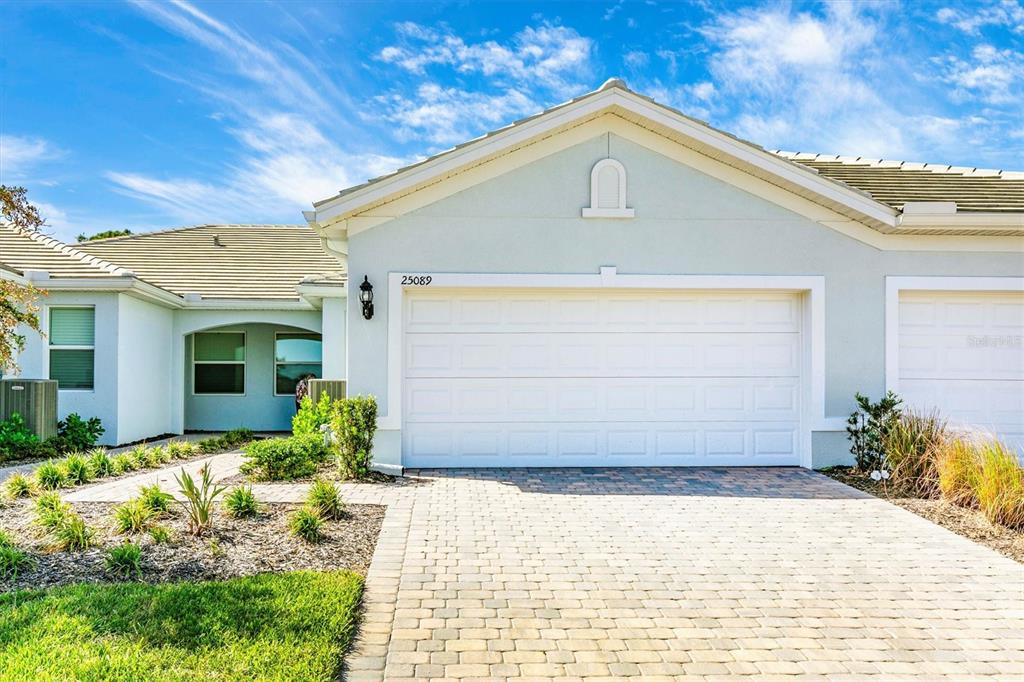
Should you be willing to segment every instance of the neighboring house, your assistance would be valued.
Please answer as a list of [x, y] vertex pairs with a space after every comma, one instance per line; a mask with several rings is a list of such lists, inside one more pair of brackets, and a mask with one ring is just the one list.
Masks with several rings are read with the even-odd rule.
[[242, 426], [260, 430], [288, 430], [294, 410], [294, 381], [307, 374], [337, 379], [345, 378], [345, 276], [342, 266], [323, 249], [321, 239], [307, 226], [245, 225], [207, 225], [69, 245], [37, 233], [0, 225], [0, 260], [8, 273], [49, 292], [40, 300], [46, 339], [29, 333], [27, 349], [19, 356], [20, 377], [58, 380], [60, 417], [75, 411], [85, 417], [101, 417], [105, 428], [104, 443], [115, 444], [186, 430], [219, 430]]
[[1017, 445], [1024, 443], [1024, 174], [767, 151], [644, 98], [613, 79], [597, 91], [315, 204], [305, 217], [333, 250], [345, 254], [353, 282], [373, 286], [372, 317], [353, 297], [348, 308], [348, 392], [377, 395], [382, 416], [375, 451], [377, 466], [824, 465], [850, 460], [844, 427], [857, 391], [876, 397], [895, 389], [914, 407], [940, 410], [953, 421], [991, 430]]

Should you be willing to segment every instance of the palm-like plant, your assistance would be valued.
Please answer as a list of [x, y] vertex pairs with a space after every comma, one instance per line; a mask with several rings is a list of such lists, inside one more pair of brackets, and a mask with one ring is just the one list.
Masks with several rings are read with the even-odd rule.
[[198, 487], [192, 477], [182, 468], [180, 475], [175, 476], [184, 500], [179, 502], [185, 510], [189, 520], [189, 526], [192, 533], [198, 536], [211, 527], [215, 498], [225, 491], [227, 487], [214, 484], [207, 463], [199, 471], [200, 483]]

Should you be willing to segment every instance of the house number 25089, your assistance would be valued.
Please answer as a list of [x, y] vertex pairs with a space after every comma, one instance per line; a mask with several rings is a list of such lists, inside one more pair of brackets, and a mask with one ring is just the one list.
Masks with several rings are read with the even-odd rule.
[[432, 281], [432, 277], [428, 275], [403, 275], [401, 282], [402, 285], [421, 286], [425, 286], [430, 285]]

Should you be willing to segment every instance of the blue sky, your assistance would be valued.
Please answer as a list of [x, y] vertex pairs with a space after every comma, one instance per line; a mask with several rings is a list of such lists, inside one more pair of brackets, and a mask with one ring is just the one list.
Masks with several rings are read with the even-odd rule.
[[622, 76], [632, 88], [766, 147], [1022, 170], [1024, 166], [1024, 1], [783, 3], [616, 1], [603, 2], [321, 3], [3, 3], [0, 11], [0, 183], [25, 185], [59, 238], [113, 228], [144, 230], [207, 222], [297, 222], [313, 200], [595, 88], [612, 75]]

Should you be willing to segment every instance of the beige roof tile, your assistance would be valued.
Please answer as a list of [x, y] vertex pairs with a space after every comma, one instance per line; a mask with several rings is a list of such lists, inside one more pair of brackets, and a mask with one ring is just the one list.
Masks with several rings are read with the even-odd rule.
[[102, 259], [65, 244], [37, 231], [21, 229], [5, 223], [0, 223], [0, 261], [10, 269], [19, 271], [32, 270], [46, 271], [54, 278], [72, 277], [77, 278], [104, 278], [130, 275], [130, 273]]

